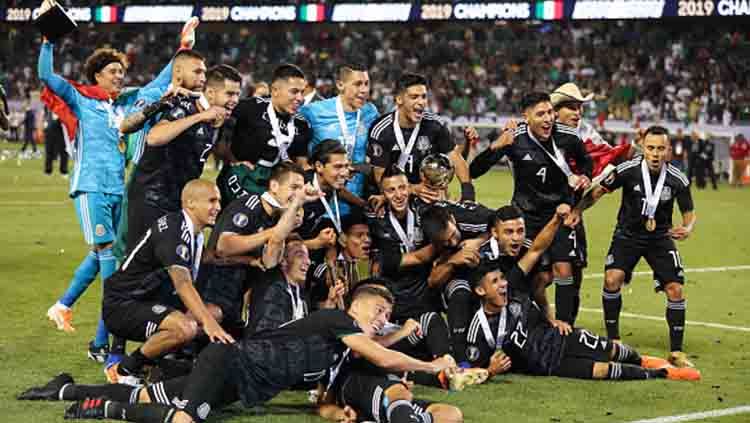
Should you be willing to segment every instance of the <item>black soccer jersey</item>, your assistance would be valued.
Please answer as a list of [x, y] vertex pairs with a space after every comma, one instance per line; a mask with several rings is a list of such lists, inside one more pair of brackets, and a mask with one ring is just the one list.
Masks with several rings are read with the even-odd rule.
[[280, 155], [279, 145], [284, 144], [287, 149], [287, 158], [291, 159], [306, 156], [309, 141], [312, 133], [308, 123], [302, 116], [298, 114], [292, 117], [275, 111], [278, 122], [278, 128], [283, 138], [289, 135], [290, 131], [289, 123], [291, 118], [294, 126], [294, 135], [291, 140], [277, 139], [274, 135], [274, 131], [268, 111], [270, 99], [255, 97], [249, 97], [241, 100], [233, 111], [233, 116], [236, 120], [231, 143], [231, 150], [237, 160], [246, 161], [266, 167], [271, 167], [279, 161], [286, 158]]
[[[208, 245], [208, 250], [215, 250], [218, 242], [219, 236], [223, 233], [231, 233], [243, 235], [248, 235], [255, 234], [272, 227], [277, 223], [278, 218], [270, 215], [266, 212], [262, 204], [261, 196], [257, 195], [252, 195], [248, 197], [243, 197], [233, 201], [227, 208], [222, 211], [213, 229]], [[261, 253], [259, 248], [256, 255]]]
[[[475, 314], [470, 324], [467, 334], [467, 346], [466, 357], [473, 366], [487, 367], [494, 352], [499, 348], [511, 358], [513, 371], [542, 375], [547, 374], [557, 367], [562, 351], [563, 339], [558, 330], [551, 326], [543, 309], [532, 300], [528, 281], [519, 266], [516, 264], [504, 273], [509, 284], [508, 293], [508, 303], [501, 313], [494, 316], [487, 315], [481, 307]], [[487, 326], [484, 326], [482, 317], [486, 318]]]
[[[693, 210], [693, 202], [687, 177], [677, 168], [670, 164], [666, 164], [666, 173], [664, 185], [654, 217], [656, 224], [655, 230], [651, 232], [646, 229], [647, 217], [642, 215], [646, 197], [642, 174], [642, 157], [638, 157], [632, 160], [622, 163], [600, 184], [605, 190], [612, 191], [622, 187], [623, 191], [620, 208], [618, 214], [618, 221], [615, 231], [615, 236], [631, 237], [648, 239], [665, 238], [672, 225], [672, 218], [674, 202], [676, 198], [680, 211], [684, 213]], [[657, 184], [659, 174], [654, 175], [649, 171], [652, 190]]]
[[[415, 184], [420, 183], [420, 164], [427, 155], [438, 153], [448, 154], [455, 148], [455, 144], [451, 136], [450, 129], [437, 115], [430, 113], [425, 113], [420, 123], [419, 131], [404, 166], [409, 182]], [[394, 127], [395, 111], [379, 117], [372, 125], [369, 133], [368, 150], [367, 155], [372, 165], [382, 168], [388, 168], [391, 164], [398, 164], [402, 149], [397, 141]], [[407, 149], [414, 128], [401, 128], [404, 145]]]
[[[321, 230], [330, 227], [335, 227], [327, 212], [322, 200], [309, 202], [304, 204], [304, 215], [302, 225], [296, 230], [303, 239], [313, 239], [319, 234]], [[325, 199], [328, 203], [333, 213], [336, 214], [336, 208], [333, 196], [333, 190], [325, 191]], [[305, 183], [313, 184], [315, 174], [315, 170], [309, 170], [305, 172]], [[339, 206], [344, 202], [338, 197]]]
[[401, 322], [409, 318], [415, 318], [426, 312], [438, 310], [437, 303], [437, 291], [429, 288], [427, 281], [432, 268], [431, 263], [403, 268], [400, 265], [403, 254], [417, 250], [425, 245], [424, 238], [421, 230], [419, 215], [412, 200], [408, 206], [416, 218], [413, 230], [408, 229], [407, 219], [397, 220], [405, 235], [410, 236], [413, 245], [410, 249], [405, 242], [401, 239], [391, 219], [390, 207], [386, 205], [383, 217], [368, 215], [368, 223], [372, 240], [372, 256], [374, 261], [380, 265], [380, 276], [392, 281], [388, 286], [395, 298], [392, 321]]
[[193, 224], [183, 211], [166, 214], [154, 223], [129, 254], [117, 272], [110, 277], [104, 285], [105, 300], [134, 300], [138, 301], [151, 300], [158, 301], [173, 292], [174, 287], [167, 270], [172, 266], [180, 266], [189, 270], [194, 278], [199, 265], [203, 240], [202, 234], [193, 235]]
[[242, 336], [252, 336], [257, 332], [276, 329], [282, 325], [295, 319], [300, 318], [307, 314], [307, 308], [304, 300], [305, 296], [303, 287], [288, 283], [280, 269], [272, 269], [266, 272], [259, 272], [260, 278], [251, 285], [251, 293], [249, 319]]
[[[167, 144], [159, 146], [146, 145], [143, 155], [136, 169], [132, 189], [142, 191], [142, 197], [145, 204], [165, 210], [174, 211], [181, 210], [181, 193], [186, 183], [201, 176], [206, 161], [215, 143], [218, 132], [210, 123], [202, 122], [190, 127]], [[199, 113], [196, 100], [188, 97], [180, 97], [175, 107], [161, 115], [160, 120], [175, 121]]]
[[431, 206], [442, 208], [450, 212], [456, 221], [457, 226], [462, 235], [462, 239], [469, 239], [479, 237], [488, 231], [488, 226], [489, 220], [494, 212], [481, 204], [471, 201], [464, 201], [458, 202], [446, 200], [441, 200], [430, 204], [424, 202], [417, 197], [414, 202], [419, 212], [420, 216]]
[[[346, 312], [339, 310], [319, 310], [302, 319], [294, 320], [274, 330], [257, 332], [254, 336], [241, 339], [237, 346], [238, 353], [233, 355], [233, 372], [240, 396], [245, 405], [252, 406], [269, 399], [277, 393], [290, 387], [324, 380], [334, 372], [346, 357], [347, 346], [340, 340], [347, 336], [363, 333], [356, 322]], [[265, 398], [257, 398], [257, 387], [263, 385]]]

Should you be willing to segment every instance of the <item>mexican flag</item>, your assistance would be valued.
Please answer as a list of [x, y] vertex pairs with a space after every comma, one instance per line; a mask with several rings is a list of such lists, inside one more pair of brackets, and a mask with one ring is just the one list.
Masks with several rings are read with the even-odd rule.
[[98, 6], [95, 11], [94, 21], [100, 23], [116, 23], [118, 20], [118, 6]]
[[564, 12], [563, 4], [563, 0], [548, 0], [544, 1], [538, 1], [536, 4], [536, 12], [535, 14], [537, 19], [548, 20], [559, 20], [563, 18]]
[[308, 4], [300, 6], [299, 20], [303, 22], [321, 22], [325, 20], [325, 4]]

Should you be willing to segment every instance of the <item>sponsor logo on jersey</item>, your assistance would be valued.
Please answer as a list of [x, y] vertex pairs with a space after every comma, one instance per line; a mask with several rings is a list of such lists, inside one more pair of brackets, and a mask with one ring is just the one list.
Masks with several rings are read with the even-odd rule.
[[522, 161], [533, 161], [533, 159], [529, 153], [527, 153], [522, 159]]
[[152, 307], [152, 312], [158, 315], [163, 313], [167, 310], [166, 306], [159, 304], [157, 304]]
[[189, 261], [190, 257], [190, 252], [189, 248], [185, 245], [181, 244], [177, 246], [176, 250], [176, 254], [185, 261]]
[[235, 214], [232, 219], [233, 224], [238, 227], [242, 228], [246, 227], [249, 222], [249, 217], [245, 214], [240, 212]]
[[637, 192], [641, 192], [641, 190], [640, 185], [636, 185], [634, 188], [634, 191]]

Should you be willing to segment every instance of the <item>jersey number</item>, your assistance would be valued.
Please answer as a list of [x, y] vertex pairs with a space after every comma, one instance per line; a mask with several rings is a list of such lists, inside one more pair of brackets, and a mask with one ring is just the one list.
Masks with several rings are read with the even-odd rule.
[[205, 163], [207, 160], [209, 153], [211, 150], [213, 146], [213, 144], [205, 144], [205, 148], [201, 154], [200, 161], [201, 163]]
[[581, 329], [580, 332], [579, 343], [588, 347], [593, 350], [597, 349], [600, 337], [591, 333], [584, 329]]
[[521, 350], [527, 341], [528, 332], [524, 330], [523, 325], [519, 320], [514, 331], [511, 333], [510, 338]]
[[668, 252], [672, 257], [676, 268], [681, 269], [682, 269], [682, 265], [681, 258], [678, 251], [676, 250], [672, 250]]
[[542, 183], [544, 183], [546, 182], [546, 178], [547, 168], [545, 167], [543, 167], [539, 169], [539, 171], [535, 174], [540, 177], [542, 181]]

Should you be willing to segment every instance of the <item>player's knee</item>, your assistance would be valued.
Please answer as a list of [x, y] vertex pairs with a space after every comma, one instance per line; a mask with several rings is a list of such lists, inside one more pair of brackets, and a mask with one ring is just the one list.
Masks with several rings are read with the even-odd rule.
[[464, 420], [462, 411], [457, 407], [446, 404], [433, 404], [427, 407], [426, 411], [431, 414], [435, 423], [462, 423]]
[[193, 418], [187, 413], [181, 410], [179, 410], [174, 413], [171, 420], [171, 423], [193, 423], [195, 422]]
[[553, 273], [554, 277], [561, 278], [567, 278], [573, 276], [573, 271], [572, 264], [568, 262], [557, 262], [552, 265]]
[[620, 289], [623, 283], [622, 278], [615, 274], [612, 274], [608, 272], [605, 276], [604, 283], [604, 288], [609, 291], [612, 292], [616, 291]]
[[146, 404], [154, 402], [151, 398], [148, 392], [148, 391], [149, 390], [144, 387], [139, 390], [138, 395], [138, 403], [141, 404]]
[[390, 387], [386, 389], [385, 393], [390, 403], [399, 400], [413, 401], [413, 396], [411, 392], [407, 387], [402, 384], [398, 384]]
[[609, 369], [609, 363], [597, 362], [593, 364], [592, 377], [594, 379], [605, 379], [608, 377]]
[[671, 283], [668, 283], [664, 288], [665, 293], [670, 301], [679, 301], [683, 299], [683, 288], [681, 284], [675, 282]]

